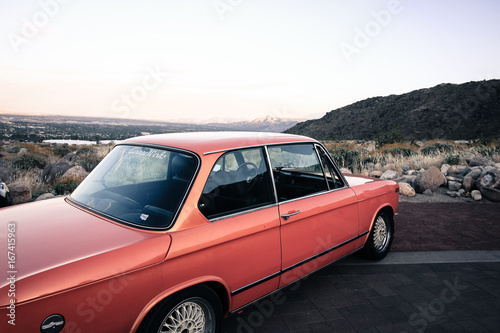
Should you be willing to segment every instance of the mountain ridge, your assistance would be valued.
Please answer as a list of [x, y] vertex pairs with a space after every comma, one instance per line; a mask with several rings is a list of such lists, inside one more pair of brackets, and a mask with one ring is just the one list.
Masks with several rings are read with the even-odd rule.
[[331, 111], [321, 118], [298, 123], [284, 132], [310, 136], [323, 140], [349, 140], [356, 139], [363, 140], [374, 139], [379, 133], [397, 132], [406, 139], [475, 139], [485, 137], [500, 138], [500, 80], [495, 79], [486, 81], [473, 81], [461, 84], [443, 83], [433, 87], [415, 90], [404, 94], [372, 97]]

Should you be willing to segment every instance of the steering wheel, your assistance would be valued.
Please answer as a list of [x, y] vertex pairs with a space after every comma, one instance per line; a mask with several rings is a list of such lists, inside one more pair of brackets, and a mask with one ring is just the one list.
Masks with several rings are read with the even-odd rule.
[[132, 209], [140, 209], [140, 210], [144, 207], [140, 204], [136, 201], [128, 197], [124, 196], [121, 195], [111, 191], [102, 191], [98, 193], [98, 196], [110, 199], [125, 205], [129, 208]]
[[255, 184], [257, 179], [258, 169], [258, 168], [254, 163], [250, 162], [245, 162], [238, 167], [236, 171], [237, 175], [239, 176], [238, 179], [243, 178], [244, 178], [247, 184], [248, 184], [247, 191], [251, 189]]

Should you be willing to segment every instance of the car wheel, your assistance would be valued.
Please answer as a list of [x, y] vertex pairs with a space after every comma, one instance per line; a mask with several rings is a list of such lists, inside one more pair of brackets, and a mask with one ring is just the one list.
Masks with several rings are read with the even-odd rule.
[[392, 243], [393, 237], [393, 227], [392, 222], [389, 216], [384, 212], [380, 212], [376, 217], [371, 231], [369, 236], [362, 251], [363, 255], [369, 259], [376, 260], [381, 260], [386, 256], [390, 249]]
[[201, 286], [197, 286], [183, 291], [168, 298], [163, 301], [148, 314], [137, 332], [150, 333], [154, 332], [157, 333], [175, 332], [184, 333], [215, 333], [220, 331], [222, 320], [222, 307], [219, 298], [211, 289]]

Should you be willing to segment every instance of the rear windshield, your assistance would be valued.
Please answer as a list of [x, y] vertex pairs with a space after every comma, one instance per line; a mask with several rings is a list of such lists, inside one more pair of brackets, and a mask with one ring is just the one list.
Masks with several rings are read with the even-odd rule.
[[172, 150], [148, 147], [128, 146], [123, 145], [115, 147], [110, 153], [78, 187], [70, 196], [70, 200], [88, 208], [126, 223], [149, 228], [166, 228], [171, 225], [186, 195], [198, 166], [198, 159], [194, 154]]

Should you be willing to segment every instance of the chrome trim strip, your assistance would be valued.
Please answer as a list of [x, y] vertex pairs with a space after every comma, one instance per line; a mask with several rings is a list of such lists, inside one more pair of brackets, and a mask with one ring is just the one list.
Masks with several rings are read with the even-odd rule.
[[361, 247], [345, 255], [334, 261], [333, 261], [329, 264], [319, 268], [294, 281], [275, 290], [255, 300], [236, 309], [228, 313], [228, 315], [233, 315], [237, 313], [243, 309], [277, 292], [280, 291], [285, 288], [296, 282], [307, 278], [312, 274], [328, 266], [329, 265], [334, 263], [361, 250], [364, 247]]
[[247, 285], [235, 290], [231, 292], [231, 296], [233, 296], [237, 294], [247, 290], [257, 285], [265, 282], [281, 275], [281, 272], [277, 272], [275, 273], [270, 275], [264, 278]]
[[368, 233], [368, 231], [366, 231], [350, 239], [321, 252], [313, 256], [295, 264], [284, 269], [281, 270], [282, 274], [286, 272], [304, 264], [320, 257], [339, 248], [352, 242], [362, 237]]
[[228, 218], [234, 217], [237, 216], [244, 214], [251, 213], [261, 210], [271, 208], [279, 205], [277, 203], [273, 203], [271, 204], [267, 204], [267, 205], [254, 208], [226, 215], [210, 219], [207, 220], [210, 222], [214, 222]]
[[[319, 258], [319, 257], [335, 250], [364, 236], [370, 232], [368, 230], [346, 241], [315, 255], [298, 263], [281, 270], [281, 271], [273, 274], [249, 284], [235, 290], [231, 292], [231, 296], [234, 296], [249, 289], [267, 281], [273, 278], [281, 275], [295, 268], [313, 260]], [[357, 248], [354, 252], [358, 250]], [[235, 309], [232, 313], [236, 311]]]
[[317, 141], [311, 140], [305, 140], [303, 141], [282, 142], [276, 143], [264, 143], [248, 146], [243, 146], [230, 148], [207, 152], [203, 153], [203, 155], [207, 155], [224, 152], [228, 152], [230, 151], [248, 148], [253, 148], [258, 147], [282, 145], [292, 144], [299, 143], [313, 143], [311, 144], [317, 143]]

